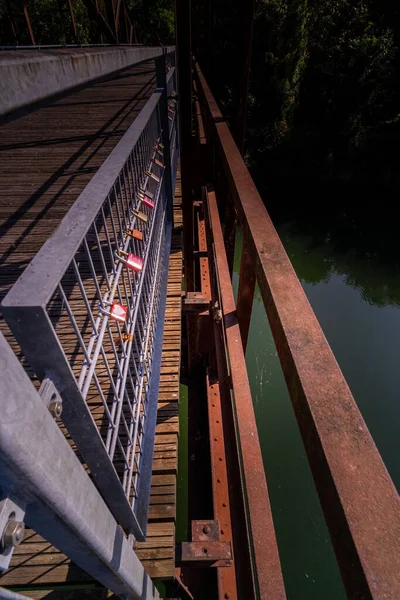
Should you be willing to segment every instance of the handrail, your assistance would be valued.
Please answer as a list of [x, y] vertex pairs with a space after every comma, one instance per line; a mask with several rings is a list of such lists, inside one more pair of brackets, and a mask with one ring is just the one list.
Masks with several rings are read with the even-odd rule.
[[[52, 237], [46, 242], [5, 298], [2, 305], [3, 314], [24, 353], [40, 380], [51, 378], [63, 401], [63, 421], [115, 517], [125, 530], [141, 541], [145, 538], [150, 489], [151, 465], [155, 433], [158, 380], [156, 365], [159, 372], [166, 285], [165, 273], [168, 269], [172, 197], [165, 175], [170, 172], [166, 165], [169, 136], [163, 134], [163, 118], [168, 124], [166, 90], [159, 88], [152, 95], [134, 122], [75, 202]], [[113, 309], [125, 311], [123, 317], [113, 314]]]
[[[208, 142], [216, 148], [218, 161], [223, 173], [224, 181], [244, 229], [246, 243], [240, 277], [237, 315], [241, 314], [240, 306], [243, 302], [247, 305], [253, 293], [255, 274], [261, 293], [322, 506], [346, 589], [350, 598], [396, 599], [400, 597], [400, 501], [392, 481], [291, 264], [259, 194], [199, 66], [195, 64], [195, 73], [200, 102], [202, 106]], [[248, 320], [241, 324], [243, 340], [247, 340]]]
[[[10, 492], [15, 503], [25, 509], [24, 521], [40, 535], [118, 596], [135, 600], [151, 600], [159, 598], [159, 594], [127, 539], [53, 418], [5, 339], [0, 332], [0, 387], [2, 391], [0, 417], [0, 470], [2, 491]], [[4, 590], [4, 596], [0, 589], [0, 597], [15, 599], [23, 597]], [[0, 515], [12, 520], [15, 513]]]

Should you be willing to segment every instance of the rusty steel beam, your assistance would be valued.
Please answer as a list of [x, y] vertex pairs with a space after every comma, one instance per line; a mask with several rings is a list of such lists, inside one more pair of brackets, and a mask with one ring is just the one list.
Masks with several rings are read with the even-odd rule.
[[77, 32], [76, 24], [75, 20], [73, 7], [72, 4], [72, 0], [67, 0], [67, 2], [70, 14], [73, 33], [74, 38], [76, 43], [79, 43]]
[[392, 481], [298, 279], [252, 179], [201, 71], [196, 67], [202, 99], [207, 118], [214, 128], [229, 188], [241, 219], [249, 231], [249, 250], [289, 391], [348, 596], [350, 599], [371, 598], [375, 600], [400, 598], [400, 500]]
[[249, 233], [248, 229], [245, 225], [243, 235], [243, 240], [241, 262], [239, 280], [239, 284], [237, 300], [237, 315], [239, 323], [244, 353], [246, 351], [248, 336], [250, 325], [252, 310], [256, 280], [256, 275], [251, 254], [249, 250], [250, 246]]
[[[209, 420], [209, 430], [213, 496], [214, 517], [218, 520], [218, 540], [233, 542], [229, 489], [224, 438], [220, 391], [218, 382], [210, 380], [209, 374], [207, 374], [207, 397]], [[238, 596], [237, 592], [234, 555], [233, 547], [231, 565], [227, 568], [219, 568], [217, 572], [219, 599], [228, 598], [232, 600], [237, 600]]]
[[176, 545], [176, 561], [180, 566], [193, 563], [206, 563], [207, 566], [219, 566], [215, 563], [222, 561], [226, 564], [227, 568], [232, 558], [231, 546], [229, 542], [217, 541], [211, 540], [213, 541], [202, 541], [182, 542]]
[[243, 466], [241, 473], [248, 511], [248, 542], [252, 550], [253, 574], [258, 591], [258, 597], [264, 600], [282, 600], [286, 598], [267, 486], [262, 456], [242, 344], [229, 268], [226, 255], [222, 230], [215, 193], [212, 188], [208, 187], [206, 195], [207, 214], [214, 249], [216, 278], [218, 282], [222, 314], [230, 374], [236, 412], [238, 439], [238, 446]]
[[34, 36], [31, 24], [27, 6], [27, 0], [23, 0], [23, 10], [28, 29], [32, 45], [36, 45]]
[[236, 237], [237, 215], [236, 210], [230, 198], [227, 198], [225, 214], [224, 221], [224, 237], [226, 253], [231, 276], [232, 277], [233, 272], [235, 249]]

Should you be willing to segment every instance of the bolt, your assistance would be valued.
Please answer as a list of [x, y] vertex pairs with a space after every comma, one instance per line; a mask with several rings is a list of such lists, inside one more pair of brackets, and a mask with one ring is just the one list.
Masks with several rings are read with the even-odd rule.
[[207, 525], [206, 524], [203, 528], [203, 533], [205, 534], [209, 534], [210, 532], [210, 527]]
[[61, 400], [55, 399], [56, 400], [51, 400], [48, 405], [48, 409], [51, 414], [54, 418], [60, 418], [62, 413], [62, 404]]
[[25, 523], [11, 519], [7, 523], [3, 531], [2, 544], [3, 548], [10, 548], [18, 546], [23, 541], [25, 530]]

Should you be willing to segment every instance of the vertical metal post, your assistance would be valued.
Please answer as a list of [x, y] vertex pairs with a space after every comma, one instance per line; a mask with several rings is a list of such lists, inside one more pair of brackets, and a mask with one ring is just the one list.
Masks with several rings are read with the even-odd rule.
[[31, 45], [36, 45], [34, 36], [29, 16], [27, 5], [27, 0], [23, 0], [23, 8], [24, 14], [26, 21], [31, 40]]
[[164, 175], [166, 184], [167, 204], [167, 210], [170, 220], [172, 220], [173, 208], [173, 195], [171, 171], [171, 155], [169, 130], [168, 109], [166, 74], [165, 49], [163, 49], [163, 54], [155, 60], [156, 70], [156, 79], [158, 91], [161, 91], [160, 104], [160, 114], [162, 133], [162, 142], [164, 146], [164, 167], [165, 171]]
[[253, 26], [255, 6], [255, 0], [242, 0], [240, 3], [238, 23], [238, 34], [236, 38], [237, 44], [237, 67], [233, 90], [233, 113], [232, 133], [240, 152], [243, 153], [247, 105], [248, 85], [250, 68], [252, 44]]
[[118, 34], [119, 28], [119, 20], [120, 12], [121, 0], [117, 0], [117, 4], [115, 14], [115, 32], [117, 40], [118, 43], [119, 41], [119, 32]]
[[182, 191], [184, 259], [186, 286], [187, 291], [194, 291], [194, 267], [193, 240], [194, 232], [192, 186], [192, 82], [191, 59], [191, 0], [175, 0], [176, 32], [178, 81], [179, 115], [180, 149], [181, 163]]
[[76, 43], [78, 44], [79, 42], [77, 32], [76, 23], [75, 21], [73, 8], [71, 0], [67, 0], [68, 5], [70, 14], [72, 27], [73, 31], [74, 38]]
[[237, 317], [239, 324], [244, 353], [246, 352], [247, 343], [251, 317], [254, 294], [256, 279], [253, 263], [252, 263], [249, 250], [250, 238], [248, 227], [244, 225], [242, 253], [237, 303]]

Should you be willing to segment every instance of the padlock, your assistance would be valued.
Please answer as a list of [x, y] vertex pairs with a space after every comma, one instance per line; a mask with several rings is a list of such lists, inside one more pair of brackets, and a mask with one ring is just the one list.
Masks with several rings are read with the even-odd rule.
[[155, 204], [153, 200], [153, 195], [150, 191], [146, 190], [140, 189], [138, 193], [138, 196], [141, 202], [145, 205], [150, 208], [154, 208]]
[[161, 156], [163, 156], [163, 151], [161, 150], [156, 146], [155, 147], [154, 145], [153, 150]]
[[147, 215], [144, 213], [133, 208], [132, 211], [132, 215], [139, 219], [140, 220], [145, 223], [147, 223], [148, 219]]
[[154, 201], [146, 195], [141, 198], [142, 205], [143, 204], [149, 208], [153, 209], [155, 205]]
[[160, 182], [160, 178], [156, 175], [148, 170], [145, 170], [145, 175], [146, 175], [150, 178], [151, 178], [158, 183]]
[[127, 253], [121, 250], [115, 252], [115, 256], [117, 260], [122, 262], [128, 268], [136, 272], [140, 272], [143, 268], [143, 259], [140, 257], [132, 253]]
[[130, 237], [139, 241], [142, 241], [143, 239], [143, 233], [140, 231], [136, 229], [125, 229], [125, 233]]
[[128, 333], [124, 332], [119, 336], [120, 335], [115, 336], [114, 341], [116, 345], [120, 346], [121, 344], [121, 342], [125, 342], [127, 341], [132, 343], [133, 341], [133, 333]]
[[108, 311], [104, 309], [100, 304], [99, 308], [101, 313], [108, 316], [112, 319], [121, 322], [125, 322], [127, 315], [128, 309], [123, 305], [116, 302], [111, 303], [104, 301], [104, 304], [110, 305], [110, 310]]
[[164, 165], [161, 161], [154, 157], [151, 157], [150, 160], [152, 162], [158, 166], [162, 168], [164, 167]]
[[163, 145], [160, 141], [156, 141], [156, 144], [159, 148], [164, 149], [164, 143]]
[[153, 193], [148, 190], [149, 189], [140, 188], [138, 193], [140, 194], [138, 195], [144, 195], [144, 194], [148, 196], [149, 198], [153, 199], [154, 197]]

